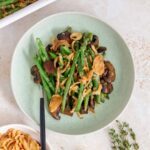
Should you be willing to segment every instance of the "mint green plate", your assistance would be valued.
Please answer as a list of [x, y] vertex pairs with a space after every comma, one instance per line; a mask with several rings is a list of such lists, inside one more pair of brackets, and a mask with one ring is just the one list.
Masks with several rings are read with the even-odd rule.
[[12, 89], [16, 100], [19, 106], [24, 113], [35, 121], [39, 124], [39, 106], [40, 98], [39, 94], [40, 89], [37, 85], [33, 83], [32, 78], [30, 74], [30, 69], [33, 64], [33, 57], [35, 56], [36, 50], [35, 42], [34, 41], [36, 37], [40, 37], [46, 46], [49, 42], [51, 37], [54, 37], [58, 33], [64, 30], [69, 24], [72, 28], [77, 31], [89, 31], [99, 36], [101, 45], [105, 46], [109, 49], [106, 54], [106, 58], [112, 62], [116, 68], [116, 72], [117, 76], [114, 85], [114, 90], [110, 96], [110, 100], [108, 100], [103, 104], [97, 105], [95, 114], [91, 113], [84, 115], [84, 119], [80, 119], [75, 115], [72, 117], [61, 115], [61, 120], [59, 121], [53, 119], [48, 113], [47, 104], [45, 104], [46, 112], [46, 127], [51, 130], [62, 133], [67, 134], [83, 134], [95, 131], [104, 127], [114, 120], [122, 111], [128, 103], [133, 88], [134, 80], [134, 69], [132, 59], [129, 50], [121, 37], [109, 26], [103, 22], [94, 17], [86, 15], [81, 13], [71, 12], [61, 13], [50, 16], [44, 19], [35, 25], [26, 32], [19, 42], [14, 53], [12, 62], [11, 71], [11, 77]]

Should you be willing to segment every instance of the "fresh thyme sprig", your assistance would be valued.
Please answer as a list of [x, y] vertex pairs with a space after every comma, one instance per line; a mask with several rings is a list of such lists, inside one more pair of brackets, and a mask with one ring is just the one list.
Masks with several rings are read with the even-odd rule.
[[111, 139], [112, 145], [112, 149], [115, 150], [139, 150], [139, 146], [137, 142], [136, 141], [136, 136], [132, 128], [130, 128], [128, 123], [124, 122], [119, 122], [121, 121], [116, 120], [117, 125], [117, 129], [112, 128], [109, 130], [109, 134]]

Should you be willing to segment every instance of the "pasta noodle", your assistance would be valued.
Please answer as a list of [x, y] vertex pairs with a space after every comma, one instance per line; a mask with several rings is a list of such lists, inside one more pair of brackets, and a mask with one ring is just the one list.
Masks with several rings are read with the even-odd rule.
[[2, 134], [0, 134], [0, 150], [41, 150], [41, 146], [40, 145], [36, 140], [32, 139], [32, 137], [30, 135], [19, 130], [13, 129], [9, 129], [6, 133]]

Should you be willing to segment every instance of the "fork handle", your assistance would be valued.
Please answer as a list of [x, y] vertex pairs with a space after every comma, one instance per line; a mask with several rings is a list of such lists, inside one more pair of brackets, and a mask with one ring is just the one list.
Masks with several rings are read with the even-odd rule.
[[46, 150], [46, 141], [45, 126], [45, 115], [44, 102], [44, 98], [40, 98], [40, 134], [41, 146], [41, 150]]

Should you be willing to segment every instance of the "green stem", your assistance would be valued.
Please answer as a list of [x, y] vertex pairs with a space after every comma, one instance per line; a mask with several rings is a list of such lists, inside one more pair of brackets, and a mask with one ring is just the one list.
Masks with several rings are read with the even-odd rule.
[[52, 95], [48, 85], [47, 84], [42, 76], [41, 75], [42, 83], [42, 84], [47, 96], [48, 101], [49, 103]]
[[49, 60], [49, 57], [43, 44], [41, 40], [39, 39], [41, 38], [36, 38], [36, 42], [38, 46], [39, 50], [39, 55], [42, 59], [44, 63], [46, 60]]
[[18, 1], [19, 0], [6, 0], [1, 2], [0, 3], [0, 7], [1, 7], [14, 3]]
[[84, 52], [86, 49], [86, 45], [82, 45], [80, 49], [81, 50], [79, 60], [78, 62], [79, 72], [80, 77], [82, 77], [84, 73], [83, 69], [84, 65]]
[[69, 55], [71, 52], [69, 48], [65, 46], [60, 46], [60, 52], [64, 55]]
[[69, 77], [66, 83], [66, 87], [65, 88], [63, 98], [62, 105], [61, 109], [63, 113], [66, 105], [67, 96], [72, 80], [75, 69], [75, 66], [77, 62], [79, 55], [80, 51], [77, 51], [73, 60], [73, 62], [70, 70]]
[[47, 83], [49, 87], [52, 91], [53, 93], [55, 90], [55, 89], [51, 82], [50, 82], [49, 78], [43, 69], [39, 62], [37, 58], [35, 58], [34, 61], [38, 69], [40, 74], [44, 79]]
[[84, 110], [86, 111], [88, 109], [89, 97], [90, 99], [90, 94], [89, 94], [85, 97], [84, 102]]
[[50, 55], [52, 59], [58, 58], [57, 57], [57, 55], [55, 53], [51, 52], [49, 52]]
[[83, 96], [84, 84], [82, 83], [81, 82], [80, 86], [78, 98], [77, 105], [75, 109], [76, 112], [79, 112], [80, 111], [83, 100]]

